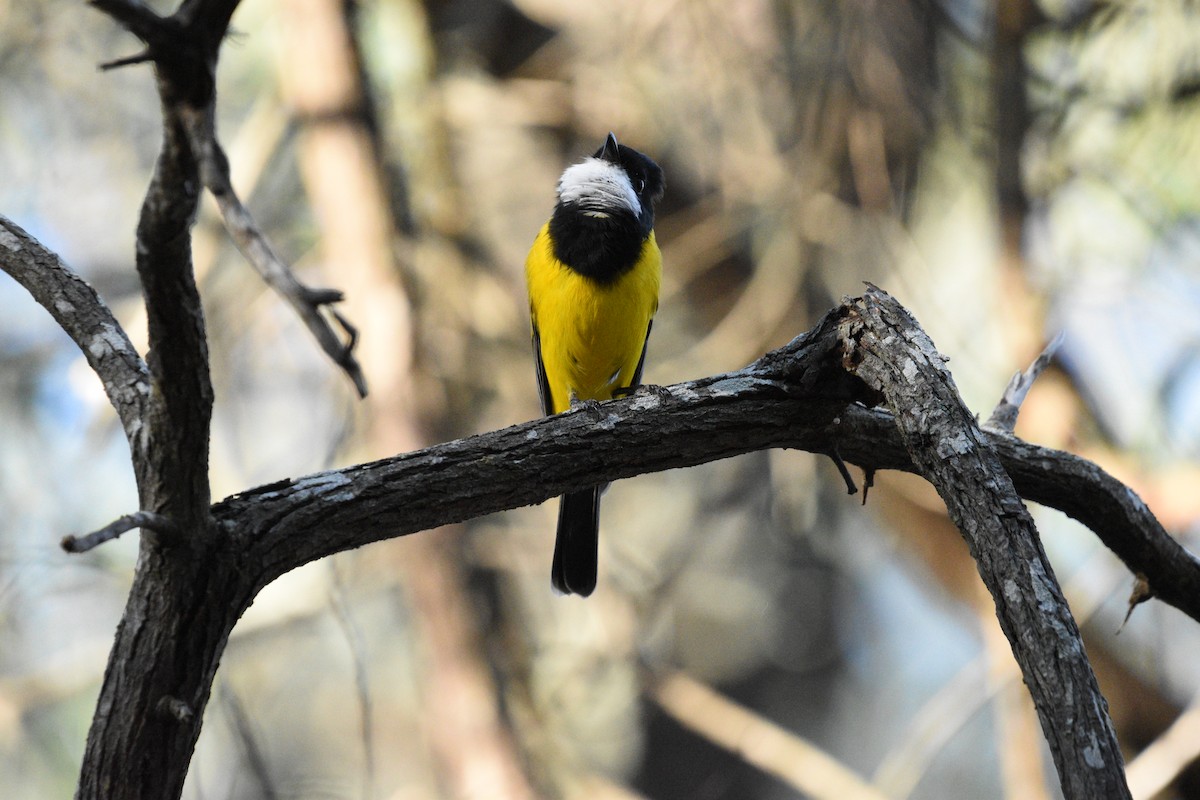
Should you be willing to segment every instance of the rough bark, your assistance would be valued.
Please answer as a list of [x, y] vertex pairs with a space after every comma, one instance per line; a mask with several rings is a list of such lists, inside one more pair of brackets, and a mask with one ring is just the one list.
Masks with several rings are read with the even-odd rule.
[[146, 403], [150, 393], [149, 370], [120, 324], [92, 287], [81, 279], [54, 254], [10, 220], [0, 216], [0, 246], [3, 250], [4, 269], [26, 288], [38, 303], [44, 307], [81, 350], [89, 365], [100, 379], [107, 396], [123, 426], [135, 460], [146, 457], [141, 432]]
[[[179, 797], [220, 658], [233, 625], [261, 587], [306, 562], [362, 545], [548, 499], [569, 490], [652, 471], [688, 466], [768, 447], [788, 447], [840, 455], [870, 470], [889, 468], [919, 472], [934, 482], [969, 543], [1040, 713], [1067, 798], [1127, 796], [1119, 753], [1078, 634], [1018, 493], [1067, 513], [1088, 525], [1162, 599], [1200, 621], [1200, 563], [1169, 537], [1135, 494], [1087, 461], [977, 428], [927, 337], [896, 301], [875, 290], [830, 311], [814, 329], [740, 371], [664, 388], [646, 387], [631, 397], [382, 460], [260, 487], [210, 505], [206, 458], [212, 401], [203, 318], [191, 270], [190, 230], [201, 185], [221, 194], [223, 161], [211, 126], [216, 54], [237, 0], [188, 0], [172, 17], [160, 17], [135, 0], [94, 0], [147, 44], [147, 51], [122, 63], [154, 62], [164, 112], [164, 144], [139, 223], [137, 265], [147, 303], [151, 350], [144, 366], [99, 299], [57, 259], [31, 265], [25, 256], [44, 250], [13, 226], [0, 227], [0, 264], [56, 316], [89, 356], [130, 436], [142, 510], [165, 523], [144, 531], [134, 580], [108, 665], [84, 756], [78, 798]], [[354, 377], [349, 347], [333, 337], [330, 355]], [[337, 293], [317, 293], [308, 299], [323, 306]], [[883, 399], [891, 411], [871, 409]]]
[[[1042, 715], [1068, 797], [1122, 796], [1119, 757], [1080, 642], [1023, 507], [1005, 482], [1010, 475], [1016, 491], [1072, 515], [1094, 529], [1164, 599], [1200, 621], [1200, 563], [1166, 534], [1134, 493], [1083, 459], [977, 429], [933, 350], [910, 350], [920, 331], [889, 297], [873, 293], [831, 311], [814, 329], [742, 370], [669, 387], [648, 387], [631, 397], [369, 463], [256, 488], [213, 505], [209, 539], [146, 545], [111, 660], [81, 779], [80, 797], [176, 796], [183, 779], [217, 662], [232, 625], [261, 586], [305, 562], [365, 544], [548, 499], [572, 488], [659, 470], [688, 466], [768, 447], [792, 447], [820, 453], [836, 452], [865, 468], [919, 471], [935, 481], [969, 539]], [[881, 395], [843, 369], [843, 363], [875, 382], [899, 413], [869, 408]], [[863, 324], [864, 313], [885, 301], [893, 320]], [[930, 369], [938, 381], [917, 382]]]
[[136, 264], [147, 308], [150, 392], [139, 423], [133, 462], [141, 509], [169, 520], [171, 535], [143, 528], [138, 566], [106, 670], [84, 756], [77, 797], [174, 797], [180, 794], [220, 655], [233, 624], [250, 599], [226, 560], [236, 552], [223, 546], [223, 532], [214, 526], [209, 512], [208, 447], [213, 394], [209, 373], [206, 330], [191, 260], [191, 231], [201, 188], [199, 164], [189, 145], [182, 108], [211, 101], [212, 83], [201, 53], [212, 32], [190, 27], [182, 17], [163, 20], [137, 2], [97, 2], [144, 40], [155, 59], [164, 117], [163, 144], [138, 222]]
[[[1078, 634], [1016, 492], [1067, 512], [1093, 529], [1159, 596], [1200, 621], [1200, 564], [1162, 530], [1138, 497], [1093, 464], [1001, 434], [980, 432], [959, 400], [936, 352], [898, 305], [880, 292], [830, 311], [818, 326], [740, 371], [666, 387], [647, 387], [634, 396], [389, 458], [253, 489], [212, 506], [208, 536], [148, 537], [109, 667], [88, 748], [79, 796], [173, 796], [182, 783], [218, 659], [233, 623], [260, 588], [303, 563], [349, 548], [551, 498], [571, 488], [705, 462], [771, 446], [837, 453], [865, 468], [917, 470], [934, 480], [968, 539], [1039, 707], [1068, 796], [1121, 796], [1120, 761]], [[881, 396], [843, 367], [873, 381], [899, 415], [864, 407]]]
[[848, 368], [883, 394], [917, 470], [934, 485], [965, 540], [995, 604], [997, 616], [1032, 695], [1067, 799], [1130, 797], [1116, 735], [1084, 648], [1081, 636], [1040, 541], [1034, 522], [992, 446], [961, 398], [933, 343], [904, 309], [885, 293], [873, 288], [852, 306], [842, 325]]

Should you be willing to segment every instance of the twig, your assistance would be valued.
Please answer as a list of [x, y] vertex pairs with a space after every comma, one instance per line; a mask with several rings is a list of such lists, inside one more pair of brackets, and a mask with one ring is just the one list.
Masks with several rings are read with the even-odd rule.
[[151, 531], [168, 536], [176, 537], [181, 533], [174, 522], [162, 515], [145, 511], [138, 511], [121, 517], [103, 528], [83, 536], [67, 535], [61, 541], [61, 548], [68, 553], [83, 553], [118, 537], [125, 532], [138, 528]]
[[1128, 599], [1128, 605], [1126, 613], [1117, 632], [1119, 633], [1127, 624], [1135, 608], [1143, 603], [1153, 599], [1154, 593], [1146, 576], [1138, 572], [1135, 576], [1134, 586]]
[[162, 27], [163, 19], [150, 8], [139, 0], [90, 0], [91, 5], [108, 15], [118, 22], [127, 30], [139, 38], [148, 43]]
[[857, 487], [844, 461], [835, 447], [826, 454], [834, 463], [846, 485], [848, 494], [852, 495], [857, 493]]
[[714, 744], [740, 756], [749, 763], [771, 774], [803, 794], [819, 800], [885, 800], [886, 796], [839, 761], [810, 742], [734, 702], [682, 672], [671, 672], [654, 680], [649, 689], [650, 696], [668, 715]]
[[216, 199], [225, 226], [239, 249], [268, 285], [292, 306], [326, 353], [350, 377], [360, 397], [365, 397], [368, 391], [365, 377], [353, 353], [357, 340], [356, 331], [341, 315], [331, 308], [331, 316], [347, 336], [343, 342], [321, 310], [343, 299], [341, 291], [326, 289], [311, 289], [297, 280], [290, 268], [274, 250], [250, 213], [238, 197], [232, 185], [228, 161], [216, 138], [212, 106], [201, 109], [183, 108], [180, 113], [192, 151], [198, 159], [202, 181]]
[[99, 67], [101, 71], [110, 71], [114, 69], [149, 62], [155, 58], [149, 49], [138, 54], [101, 63]]
[[330, 308], [332, 318], [346, 336], [345, 342], [322, 311], [343, 297], [337, 290], [310, 289], [298, 281], [287, 264], [274, 251], [262, 231], [233, 189], [228, 161], [216, 137], [214, 104], [217, 52], [239, 0], [187, 0], [173, 17], [163, 19], [137, 0], [92, 0], [96, 7], [107, 13], [149, 45], [144, 53], [109, 62], [101, 67], [107, 69], [153, 60], [166, 79], [163, 98], [181, 102], [167, 102], [167, 112], [177, 117], [186, 135], [187, 144], [198, 165], [202, 183], [215, 196], [226, 228], [242, 253], [271, 288], [289, 302], [329, 357], [349, 376], [361, 398], [367, 394], [366, 379], [353, 353], [356, 340], [354, 328]]
[[864, 470], [863, 484], [862, 485], [863, 492], [861, 505], [866, 506], [869, 491], [874, 485], [876, 469], [872, 467], [866, 467]]
[[185, 701], [177, 697], [164, 694], [155, 705], [155, 710], [163, 716], [179, 722], [189, 722], [195, 718], [195, 709]]
[[1065, 333], [1061, 330], [1047, 345], [1026, 371], [1015, 373], [1008, 383], [1000, 401], [983, 427], [984, 429], [1007, 433], [1013, 432], [1022, 403], [1034, 382], [1047, 367], [1064, 340]]

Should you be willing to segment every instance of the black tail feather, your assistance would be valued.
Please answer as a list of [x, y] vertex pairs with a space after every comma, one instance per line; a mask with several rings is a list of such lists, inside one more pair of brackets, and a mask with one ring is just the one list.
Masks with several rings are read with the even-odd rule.
[[597, 580], [598, 540], [598, 512], [601, 486], [563, 495], [561, 499], [552, 570], [552, 583], [556, 589], [564, 594], [578, 594], [585, 597], [593, 593]]

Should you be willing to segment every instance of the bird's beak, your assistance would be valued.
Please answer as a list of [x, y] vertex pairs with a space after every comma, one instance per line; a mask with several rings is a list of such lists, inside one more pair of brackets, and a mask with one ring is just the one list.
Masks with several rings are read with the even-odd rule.
[[597, 152], [596, 157], [612, 163], [619, 163], [619, 152], [617, 139], [614, 134], [610, 131], [602, 148]]

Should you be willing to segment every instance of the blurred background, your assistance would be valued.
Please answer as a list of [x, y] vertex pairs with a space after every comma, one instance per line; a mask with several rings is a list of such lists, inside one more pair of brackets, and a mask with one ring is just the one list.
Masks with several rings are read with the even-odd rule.
[[[660, 161], [668, 179], [657, 228], [667, 267], [644, 379], [662, 385], [738, 368], [810, 327], [824, 311], [871, 280], [908, 305], [945, 355], [968, 405], [986, 418], [1006, 383], [1060, 329], [1066, 342], [1024, 406], [1017, 434], [1094, 459], [1137, 490], [1171, 532], [1196, 551], [1200, 504], [1200, 10], [1186, 0], [737, 0], [366, 0], [245, 0], [219, 66], [219, 127], [238, 189], [282, 253], [310, 285], [343, 288], [372, 394], [364, 401], [232, 247], [207, 197], [195, 230], [195, 258], [209, 325], [216, 403], [212, 441], [213, 496], [509, 425], [538, 415], [522, 270], [525, 251], [550, 211], [560, 170], [596, 149], [608, 131]], [[965, 547], [930, 487], [910, 476], [881, 474], [864, 508], [824, 459], [780, 450], [616, 483], [604, 498], [600, 587], [590, 600], [554, 597], [548, 585], [555, 503], [375, 545], [307, 566], [268, 587], [232, 634], [184, 794], [190, 800], [273, 798], [1017, 798], [1058, 798], [1057, 780], [1026, 693]], [[69, 797], [137, 549], [133, 535], [80, 557], [60, 552], [59, 538], [96, 529], [137, 506], [126, 444], [98, 383], [68, 339], [14, 282], [0, 274], [0, 780], [7, 798]], [[65, 0], [0, 0], [0, 209], [92, 281], [143, 348], [144, 314], [133, 268], [134, 228], [161, 134], [151, 70], [144, 66], [99, 73], [97, 64], [137, 52], [137, 42], [93, 9]], [[1200, 627], [1169, 607], [1149, 602], [1123, 623], [1134, 578], [1087, 532], [1055, 512], [1034, 508], [1046, 545], [1079, 622], [1126, 752], [1135, 797], [1200, 798]]]

